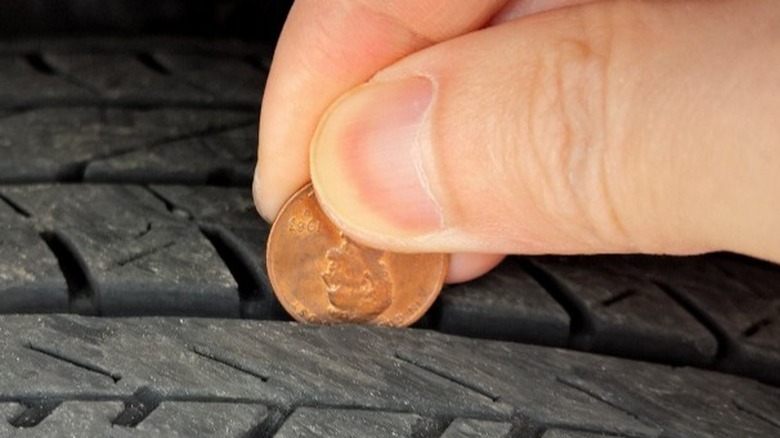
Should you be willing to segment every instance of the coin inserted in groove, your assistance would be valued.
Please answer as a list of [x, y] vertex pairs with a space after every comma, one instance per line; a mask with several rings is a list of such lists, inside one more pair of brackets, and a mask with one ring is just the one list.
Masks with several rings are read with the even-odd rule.
[[360, 323], [390, 326], [407, 326], [415, 322], [429, 309], [441, 290], [448, 265], [448, 256], [444, 254], [417, 254], [397, 253], [371, 248], [355, 242], [338, 229], [321, 210], [312, 185], [308, 184], [292, 196], [283, 207], [271, 229], [266, 252], [268, 272], [273, 289], [282, 306], [298, 321], [327, 324]]

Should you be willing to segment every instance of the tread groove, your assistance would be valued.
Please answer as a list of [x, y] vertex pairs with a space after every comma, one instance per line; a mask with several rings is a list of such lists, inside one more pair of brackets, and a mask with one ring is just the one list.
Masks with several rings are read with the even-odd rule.
[[[650, 427], [657, 427], [656, 425], [645, 420], [640, 417], [635, 413], [629, 410], [624, 406], [617, 404], [605, 399], [598, 394], [591, 391], [586, 388], [584, 388], [579, 385], [564, 378], [558, 376], [554, 379], [560, 383], [587, 396], [623, 413], [634, 419], [638, 422]], [[586, 432], [601, 432], [599, 431], [581, 429], [577, 429]]]
[[714, 356], [714, 362], [715, 364], [727, 357], [729, 357], [733, 348], [732, 341], [724, 329], [719, 326], [716, 321], [703, 310], [698, 307], [695, 303], [683, 294], [678, 292], [671, 286], [665, 283], [658, 281], [653, 282], [671, 298], [682, 307], [691, 315], [707, 330], [715, 337], [717, 344], [717, 349]]
[[635, 289], [629, 289], [614, 296], [602, 301], [601, 304], [605, 307], [610, 307], [622, 301], [637, 295], [639, 291]]
[[24, 347], [30, 350], [46, 355], [50, 357], [70, 364], [80, 368], [112, 379], [114, 383], [118, 383], [122, 379], [121, 375], [106, 370], [101, 367], [76, 358], [69, 357], [55, 350], [33, 344], [29, 344]]
[[194, 216], [191, 212], [186, 209], [180, 207], [175, 204], [170, 200], [162, 194], [155, 190], [149, 186], [144, 186], [145, 191], [146, 190], [157, 199], [163, 203], [168, 212], [177, 217], [182, 219], [189, 220], [193, 220]]
[[486, 398], [495, 403], [500, 401], [500, 397], [489, 393], [475, 385], [455, 379], [451, 376], [449, 376], [434, 368], [418, 363], [399, 352], [396, 352], [392, 357], [401, 362], [431, 374], [462, 387], [482, 397]]
[[126, 257], [119, 260], [115, 262], [115, 267], [123, 267], [125, 266], [164, 250], [168, 249], [176, 245], [178, 243], [175, 241], [169, 241], [152, 247]]
[[136, 59], [145, 67], [149, 70], [155, 73], [165, 76], [169, 76], [172, 74], [170, 70], [158, 61], [152, 54], [148, 53], [140, 53], [136, 55]]
[[32, 217], [32, 214], [17, 203], [1, 193], [0, 194], [0, 200], [10, 207], [10, 208], [21, 216], [28, 218]]
[[742, 334], [745, 338], [749, 338], [755, 336], [758, 332], [762, 330], [768, 326], [774, 323], [774, 318], [768, 317], [759, 320], [749, 326], [744, 330]]
[[232, 360], [220, 356], [210, 351], [200, 347], [193, 347], [191, 351], [200, 357], [215, 362], [259, 379], [266, 383], [269, 379], [267, 376], [260, 374], [241, 365]]
[[129, 399], [125, 401], [125, 407], [110, 424], [124, 427], [134, 428], [152, 413], [159, 405], [163, 400], [162, 396], [147, 386], [136, 391]]
[[50, 64], [45, 60], [41, 53], [30, 53], [24, 56], [26, 61], [32, 68], [38, 72], [48, 76], [58, 75], [58, 71]]
[[569, 332], [569, 347], [576, 349], [586, 350], [590, 349], [591, 338], [595, 330], [587, 309], [583, 305], [567, 288], [551, 275], [543, 268], [535, 264], [529, 259], [523, 259], [520, 264], [521, 268], [537, 282], [542, 288], [548, 292], [551, 296], [564, 310], [568, 314], [570, 323]]
[[238, 294], [242, 301], [255, 300], [260, 299], [260, 285], [255, 283], [251, 270], [241, 258], [221, 236], [219, 231], [210, 227], [200, 227], [201, 232], [216, 250], [219, 257], [225, 264], [238, 285]]
[[100, 313], [97, 310], [98, 307], [94, 301], [95, 297], [94, 290], [88, 278], [87, 272], [80, 259], [76, 253], [72, 250], [67, 242], [56, 232], [42, 232], [41, 237], [44, 241], [56, 259], [62, 273], [65, 279], [68, 291], [69, 305], [71, 312], [87, 315], [96, 315]]
[[749, 415], [755, 418], [760, 421], [765, 423], [776, 429], [780, 429], [780, 423], [779, 423], [773, 419], [766, 416], [748, 407], [744, 406], [736, 400], [731, 400], [736, 409]]
[[51, 414], [61, 403], [60, 401], [44, 400], [36, 402], [23, 404], [27, 408], [14, 418], [8, 422], [15, 428], [31, 428], [37, 426]]
[[218, 255], [230, 272], [238, 286], [239, 297], [242, 302], [249, 301], [257, 301], [261, 299], [261, 285], [256, 284], [250, 268], [225, 240], [217, 229], [210, 227], [204, 226], [199, 228], [202, 233], [215, 249]]
[[[174, 143], [216, 135], [227, 132], [252, 126], [257, 122], [243, 122], [231, 123], [216, 127], [212, 127], [198, 131], [191, 132], [186, 134], [168, 137], [146, 145], [138, 147], [120, 149], [113, 152], [95, 156], [86, 161], [79, 164], [78, 169], [71, 172], [80, 175], [80, 179], [76, 181], [82, 181], [90, 165], [97, 162], [109, 159], [113, 159], [138, 152], [148, 152]], [[216, 176], [210, 175], [207, 181], [207, 185], [220, 185], [230, 186], [241, 185], [234, 182], [231, 173], [223, 171], [216, 171]], [[101, 182], [101, 179], [95, 179], [90, 182]]]

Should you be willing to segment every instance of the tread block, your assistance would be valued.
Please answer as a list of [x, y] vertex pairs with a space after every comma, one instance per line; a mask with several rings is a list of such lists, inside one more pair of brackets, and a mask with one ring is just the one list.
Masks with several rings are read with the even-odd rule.
[[625, 434], [633, 436], [657, 436], [661, 429], [639, 422], [631, 415], [569, 387], [557, 380], [556, 365], [536, 360], [536, 352], [528, 351], [534, 358], [518, 356], [504, 356], [499, 359], [496, 355], [471, 352], [457, 348], [439, 348], [433, 345], [426, 348], [420, 345], [418, 350], [401, 350], [397, 353], [415, 366], [475, 390], [495, 400], [515, 406], [517, 414], [536, 425], [553, 425], [572, 428], [587, 428], [613, 434]]
[[390, 438], [403, 437], [430, 436], [431, 431], [435, 431], [437, 427], [433, 420], [414, 414], [343, 409], [322, 409], [300, 408], [293, 411], [274, 437], [286, 438], [343, 437], [363, 437]]
[[69, 302], [67, 285], [56, 259], [39, 235], [29, 227], [21, 227], [7, 228], [0, 226], [0, 313], [33, 313], [68, 312]]
[[153, 185], [151, 189], [185, 215], [191, 217], [201, 226], [214, 233], [233, 258], [232, 263], [238, 264], [239, 274], [236, 278], [242, 278], [247, 284], [239, 285], [252, 290], [242, 293], [242, 316], [247, 318], [262, 319], [290, 319], [278, 302], [271, 287], [266, 268], [265, 251], [270, 226], [259, 217], [255, 208], [250, 190], [241, 188], [197, 187]]
[[45, 53], [44, 58], [54, 69], [66, 75], [76, 82], [93, 91], [104, 99], [147, 104], [162, 101], [168, 103], [203, 103], [216, 101], [216, 96], [204, 90], [192, 86], [170, 75], [155, 70], [144, 64], [143, 59], [137, 56], [106, 54], [59, 54]]
[[164, 203], [143, 187], [111, 185], [27, 185], [0, 188], [0, 193], [30, 214], [30, 220], [42, 228], [50, 230], [73, 228], [95, 233], [100, 232], [103, 239], [110, 239], [112, 235], [142, 237], [153, 227], [187, 225], [169, 213]]
[[[150, 151], [161, 150], [186, 138], [197, 140], [200, 136], [217, 135], [220, 131], [233, 129], [255, 121], [257, 115], [240, 111], [177, 109], [147, 110], [109, 109], [79, 107], [75, 108], [42, 108], [16, 113], [0, 120], [0, 143], [3, 147], [3, 158], [0, 162], [0, 182], [11, 183], [43, 182], [64, 180], [81, 182], [85, 170], [93, 160], [103, 163], [113, 157], [121, 157], [136, 151], [147, 151], [147, 161], [133, 161], [134, 165], [142, 169], [146, 166], [160, 168]], [[255, 153], [256, 142], [232, 138], [227, 155], [237, 157], [238, 163]], [[227, 158], [223, 158], [222, 166], [226, 166]]]
[[[512, 412], [510, 405], [494, 401], [464, 386], [427, 371], [412, 367], [395, 357], [384, 335], [390, 333], [355, 327], [344, 327], [327, 334], [318, 327], [301, 326], [288, 323], [280, 323], [259, 339], [246, 332], [226, 327], [219, 333], [232, 341], [219, 344], [203, 353], [251, 374], [267, 376], [268, 382], [299, 399], [303, 405], [360, 406], [370, 410], [412, 411], [424, 416], [439, 417], [445, 414], [468, 417], [477, 416], [487, 419], [504, 419]], [[188, 335], [194, 345], [214, 345], [202, 330], [191, 330]], [[290, 334], [301, 329], [300, 335], [290, 339]]]
[[260, 218], [254, 205], [251, 190], [247, 188], [197, 187], [174, 185], [152, 185], [151, 189], [176, 207], [188, 213], [200, 224], [210, 226], [222, 226], [229, 229], [258, 229], [266, 233], [270, 230], [270, 226]]
[[543, 272], [542, 277], [547, 277], [548, 286], [560, 290], [566, 300], [572, 302], [580, 315], [573, 333], [572, 343], [575, 347], [586, 350], [664, 362], [705, 365], [714, 361], [718, 346], [715, 336], [661, 289], [644, 270], [640, 260], [614, 256], [598, 256], [594, 257], [545, 257], [532, 259], [532, 263]]
[[84, 177], [86, 181], [117, 182], [213, 184], [248, 186], [252, 180], [256, 159], [257, 132], [256, 127], [251, 126], [170, 142], [161, 147], [134, 150], [122, 155], [92, 161], [85, 167]]
[[140, 235], [107, 235], [95, 230], [85, 231], [78, 228], [64, 229], [61, 233], [86, 266], [87, 277], [94, 290], [94, 302], [101, 315], [186, 315], [236, 317], [240, 316], [240, 299], [236, 282], [210, 242], [197, 229], [180, 227], [155, 227]]
[[266, 73], [255, 68], [248, 63], [238, 58], [175, 54], [159, 52], [153, 55], [156, 60], [170, 71], [177, 77], [198, 88], [203, 89], [225, 101], [238, 101], [258, 105], [262, 97], [263, 88], [266, 78]]
[[[123, 321], [117, 325], [104, 325], [101, 319], [82, 319], [65, 316], [55, 316], [50, 319], [40, 321], [40, 330], [4, 343], [4, 348], [0, 356], [9, 366], [0, 371], [0, 395], [24, 398], [42, 397], [41, 388], [46, 388], [45, 395], [52, 398], [73, 397], [128, 400], [139, 392], [148, 393], [161, 401], [200, 401], [234, 403], [239, 399], [249, 403], [265, 401], [277, 404], [289, 403], [291, 397], [276, 385], [268, 383], [225, 362], [197, 353], [193, 343], [182, 339], [176, 332], [180, 319], [173, 318], [165, 325], [175, 330], [162, 333], [154, 319], [135, 319]], [[27, 328], [31, 333], [37, 324], [32, 316]], [[228, 342], [230, 334], [226, 332], [220, 342]], [[13, 336], [3, 331], [4, 338], [10, 340]]]
[[54, 72], [48, 73], [35, 68], [31, 57], [13, 56], [1, 56], [0, 61], [0, 75], [3, 79], [0, 83], [0, 101], [4, 106], [38, 104], [42, 103], [61, 102], [84, 100], [90, 97], [91, 93], [85, 88], [77, 86], [58, 76]]
[[561, 306], [530, 276], [523, 273], [516, 258], [510, 257], [488, 274], [476, 280], [444, 289], [439, 297], [440, 309], [440, 320], [437, 328], [443, 332], [495, 339], [529, 342], [563, 346], [567, 344], [569, 333], [569, 316]]
[[478, 438], [482, 437], [503, 438], [511, 438], [513, 435], [513, 427], [512, 423], [506, 422], [485, 421], [470, 419], [457, 418], [450, 424], [441, 436], [441, 438]]
[[780, 305], [780, 271], [777, 267], [753, 260], [717, 254], [713, 255], [683, 258], [655, 262], [649, 274], [655, 276], [657, 282], [664, 284], [675, 293], [707, 322], [721, 335], [724, 350], [717, 366], [727, 371], [756, 377], [775, 384], [780, 384]]
[[164, 401], [141, 422], [135, 428], [139, 434], [152, 437], [215, 437], [236, 438], [250, 436], [263, 425], [268, 416], [268, 411], [266, 407], [260, 404], [232, 403], [213, 403], [170, 401]]
[[[734, 401], [734, 396], [749, 390], [753, 383], [740, 382], [736, 377], [714, 373], [698, 373], [684, 368], [674, 378], [657, 381], [657, 373], [648, 367], [627, 367], [623, 364], [612, 363], [606, 366], [596, 367], [580, 364], [573, 367], [573, 375], [562, 377], [562, 381], [608, 404], [632, 413], [642, 421], [664, 426], [667, 431], [673, 430], [677, 436], [702, 436], [716, 438], [723, 438], [739, 436], [777, 436], [780, 430], [776, 425], [760, 421], [752, 414], [747, 415]], [[771, 391], [754, 392], [757, 400], [776, 397]], [[716, 386], [719, 391], [712, 391]]]
[[240, 316], [240, 301], [238, 285], [213, 245], [193, 224], [170, 213], [163, 202], [148, 190], [135, 186], [82, 186], [66, 185], [54, 186], [40, 185], [7, 188], [3, 193], [31, 214], [31, 219], [44, 229], [55, 230], [69, 252], [83, 270], [89, 286], [93, 310], [104, 315], [190, 315], [236, 317]]
[[76, 389], [78, 393], [87, 394], [99, 394], [107, 396], [121, 397], [125, 391], [116, 385], [112, 379], [69, 362], [60, 360], [41, 352], [28, 347], [29, 343], [35, 340], [36, 336], [31, 336], [32, 339], [22, 339], [26, 344], [19, 345], [19, 335], [8, 331], [8, 327], [4, 326], [0, 332], [3, 338], [8, 340], [16, 338], [15, 342], [2, 342], [3, 348], [0, 352], [0, 357], [4, 365], [0, 371], [0, 393], [3, 397], [13, 399], [40, 398], [42, 389], [49, 395], [73, 393]]

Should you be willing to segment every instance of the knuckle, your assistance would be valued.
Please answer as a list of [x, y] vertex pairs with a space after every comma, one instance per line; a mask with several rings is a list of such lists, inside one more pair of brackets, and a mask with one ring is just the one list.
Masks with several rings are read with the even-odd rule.
[[610, 187], [611, 152], [613, 139], [609, 138], [609, 100], [613, 47], [616, 29], [607, 9], [596, 10], [584, 9], [580, 12], [570, 12], [566, 18], [573, 24], [537, 52], [530, 83], [526, 123], [526, 144], [532, 159], [528, 164], [532, 168], [524, 174], [536, 180], [526, 182], [538, 187], [541, 183], [545, 190], [535, 192], [537, 205], [551, 217], [559, 218], [560, 231], [573, 240], [586, 245], [603, 246], [616, 240], [625, 241], [624, 230], [616, 210]]

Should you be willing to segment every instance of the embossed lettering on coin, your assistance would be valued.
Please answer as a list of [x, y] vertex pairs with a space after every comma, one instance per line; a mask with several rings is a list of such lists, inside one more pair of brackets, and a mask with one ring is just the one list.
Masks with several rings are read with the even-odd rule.
[[275, 293], [283, 306], [292, 316], [301, 321], [324, 323], [364, 323], [399, 326], [409, 325], [421, 317], [434, 301], [442, 286], [448, 260], [445, 254], [405, 254], [389, 252], [367, 247], [352, 240], [334, 226], [321, 210], [311, 185], [307, 185], [293, 196], [283, 208], [272, 228], [268, 243], [267, 254], [268, 271]]

